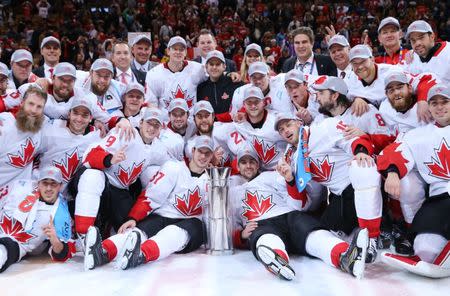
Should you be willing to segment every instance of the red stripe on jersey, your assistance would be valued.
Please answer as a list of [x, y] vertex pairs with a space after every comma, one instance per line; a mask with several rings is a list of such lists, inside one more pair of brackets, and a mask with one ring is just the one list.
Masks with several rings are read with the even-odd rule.
[[88, 164], [90, 168], [101, 169], [99, 170], [105, 169], [104, 162], [105, 157], [111, 154], [104, 150], [101, 146], [97, 146], [89, 152], [84, 162]]
[[368, 155], [372, 155], [374, 152], [374, 148], [373, 144], [372, 144], [369, 136], [368, 135], [364, 135], [362, 136], [361, 136], [355, 140], [353, 142], [351, 146], [353, 153], [354, 153], [359, 144], [360, 145], [361, 145], [367, 150], [368, 154]]
[[443, 41], [445, 42], [440, 42], [441, 45], [439, 49], [435, 52], [433, 56], [435, 57], [439, 55], [447, 45], [447, 42]]
[[223, 112], [225, 113], [220, 113], [215, 115], [216, 119], [220, 122], [232, 122], [232, 118], [229, 112]]
[[438, 265], [442, 265], [446, 260], [450, 260], [449, 258], [450, 256], [450, 243], [449, 241], [438, 256], [433, 263], [433, 264]]
[[370, 138], [370, 142], [373, 144], [374, 148], [374, 152], [375, 154], [379, 154], [384, 148], [395, 141], [396, 137], [395, 135], [377, 134], [371, 134], [369, 136]]
[[382, 152], [377, 158], [377, 167], [378, 171], [383, 172], [388, 169], [390, 165], [394, 165], [398, 170], [400, 175], [398, 176], [401, 178], [406, 175], [408, 171], [406, 165], [409, 161], [402, 156], [401, 151], [395, 151], [400, 145], [400, 143], [394, 142], [386, 147]]
[[63, 258], [57, 258], [53, 256], [53, 251], [49, 253], [53, 261], [60, 262], [64, 262], [73, 257], [76, 252], [75, 242], [73, 241], [72, 241], [65, 243], [64, 241], [63, 244], [67, 244], [68, 250], [65, 257]]
[[301, 204], [302, 208], [304, 207], [307, 201], [307, 195], [305, 191], [299, 192], [297, 188], [296, 182], [292, 185], [286, 182], [287, 191], [290, 197], [296, 200], [297, 200], [301, 201], [302, 205]]
[[142, 191], [137, 200], [130, 211], [128, 216], [136, 220], [136, 221], [140, 221], [144, 219], [152, 210], [152, 209], [150, 205], [150, 199], [149, 201], [145, 194], [146, 190]]
[[416, 92], [417, 100], [420, 101], [427, 101], [428, 92], [431, 88], [432, 87], [437, 84], [435, 79], [434, 79], [432, 75], [425, 75], [421, 77], [419, 82], [417, 86]]

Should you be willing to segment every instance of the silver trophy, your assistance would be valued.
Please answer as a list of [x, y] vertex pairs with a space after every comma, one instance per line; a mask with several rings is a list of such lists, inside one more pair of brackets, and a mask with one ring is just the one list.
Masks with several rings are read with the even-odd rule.
[[209, 179], [208, 202], [206, 206], [206, 223], [207, 241], [206, 248], [208, 254], [217, 255], [224, 255], [233, 254], [232, 233], [232, 228], [233, 224], [232, 217], [231, 208], [228, 197], [228, 180], [230, 175], [231, 169], [227, 167], [215, 167], [207, 169]]

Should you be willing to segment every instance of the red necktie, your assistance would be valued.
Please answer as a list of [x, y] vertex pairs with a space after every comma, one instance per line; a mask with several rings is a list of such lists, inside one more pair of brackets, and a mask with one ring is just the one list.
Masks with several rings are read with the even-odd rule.
[[126, 75], [126, 74], [124, 71], [121, 75], [121, 81], [123, 84], [127, 84]]
[[53, 74], [54, 68], [49, 68], [50, 76], [50, 78], [53, 78]]

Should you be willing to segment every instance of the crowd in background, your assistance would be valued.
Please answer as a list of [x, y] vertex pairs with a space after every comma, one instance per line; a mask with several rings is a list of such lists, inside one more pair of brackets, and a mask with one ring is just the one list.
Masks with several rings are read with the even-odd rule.
[[377, 37], [377, 27], [381, 19], [387, 16], [397, 17], [405, 32], [408, 24], [417, 19], [423, 19], [430, 23], [439, 40], [450, 40], [450, 1], [406, 1], [376, 0], [354, 1], [241, 1], [191, 1], [169, 1], [122, 0], [106, 1], [72, 0], [54, 1], [50, 0], [12, 1], [5, 0], [0, 3], [0, 39], [1, 61], [8, 64], [13, 51], [19, 48], [29, 49], [33, 54], [35, 62], [33, 67], [38, 67], [43, 61], [39, 52], [39, 46], [43, 38], [51, 35], [60, 39], [62, 52], [61, 61], [72, 62], [79, 70], [88, 70], [94, 60], [100, 57], [110, 58], [113, 43], [119, 39], [126, 40], [129, 32], [152, 32], [152, 61], [167, 60], [166, 52], [167, 44], [171, 36], [180, 35], [186, 39], [188, 46], [188, 58], [192, 59], [199, 54], [195, 48], [199, 31], [203, 28], [209, 28], [216, 36], [219, 48], [228, 59], [233, 59], [239, 70], [245, 47], [251, 43], [261, 44], [267, 62], [275, 72], [279, 72], [284, 61], [294, 53], [290, 31], [301, 26], [310, 26], [315, 34], [314, 52], [319, 53], [327, 53], [326, 37], [327, 33], [326, 27], [332, 25], [337, 32], [347, 37], [351, 46], [365, 42], [372, 46], [375, 56], [382, 53], [383, 47], [379, 45]]

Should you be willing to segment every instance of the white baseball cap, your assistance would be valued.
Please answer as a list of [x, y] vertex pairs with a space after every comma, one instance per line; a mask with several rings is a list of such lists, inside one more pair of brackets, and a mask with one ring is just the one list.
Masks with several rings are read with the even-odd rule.
[[130, 91], [135, 90], [139, 91], [142, 95], [145, 95], [145, 91], [144, 87], [140, 84], [136, 82], [132, 82], [128, 84], [125, 90], [124, 95], [129, 93]]
[[198, 149], [203, 148], [207, 148], [211, 150], [212, 151], [214, 151], [212, 138], [206, 135], [201, 135], [196, 138], [194, 144], [194, 148]]
[[25, 60], [31, 62], [29, 63], [33, 63], [33, 59], [32, 54], [28, 51], [24, 49], [19, 49], [15, 51], [14, 52], [11, 57], [11, 62], [20, 62]]
[[268, 75], [269, 71], [269, 68], [267, 64], [263, 62], [253, 62], [249, 67], [248, 71], [248, 75], [251, 76], [256, 73], [259, 73], [264, 75]]
[[60, 170], [54, 166], [47, 166], [40, 170], [39, 175], [38, 181], [40, 181], [46, 179], [51, 179], [57, 182], [58, 183], [62, 183], [63, 181], [62, 174]]
[[88, 100], [84, 98], [80, 97], [74, 97], [71, 104], [70, 110], [71, 110], [77, 107], [82, 106], [86, 107], [90, 112], [92, 115], [93, 111], [93, 108], [92, 103]]
[[140, 34], [134, 38], [132, 43], [132, 47], [133, 46], [138, 43], [142, 41], [145, 41], [149, 43], [150, 44], [152, 43], [150, 37], [147, 37], [149, 36], [142, 34]]
[[162, 126], [163, 124], [162, 114], [161, 110], [160, 110], [156, 108], [147, 108], [145, 111], [142, 119], [145, 121], [147, 121], [153, 119], [157, 120]]
[[238, 162], [245, 156], [249, 156], [256, 160], [259, 164], [260, 162], [260, 160], [257, 154], [254, 149], [251, 148], [250, 145], [245, 145], [240, 149], [238, 150], [237, 154], [237, 158]]
[[41, 49], [48, 43], [53, 42], [51, 43], [55, 43], [59, 46], [57, 47], [60, 47], [60, 41], [56, 38], [52, 36], [50, 36], [43, 38], [43, 40], [41, 42], [40, 49]]
[[9, 76], [9, 70], [8, 68], [4, 63], [0, 62], [0, 75]]
[[175, 36], [170, 39], [167, 47], [169, 48], [175, 45], [176, 44], [180, 44], [184, 46], [186, 49], [187, 45], [185, 39], [179, 36]]
[[298, 118], [291, 114], [287, 113], [278, 113], [275, 119], [274, 126], [274, 130], [278, 132], [278, 127], [280, 122], [284, 120], [299, 120]]
[[214, 110], [210, 102], [204, 100], [196, 102], [193, 108], [193, 114], [194, 116], [199, 112], [203, 110], [208, 112], [210, 113], [214, 113]]
[[372, 52], [370, 48], [366, 45], [359, 44], [350, 49], [349, 56], [350, 63], [353, 59], [357, 58], [359, 58], [366, 59], [372, 57]]
[[385, 78], [384, 80], [385, 90], [391, 82], [399, 82], [404, 84], [408, 84], [408, 78], [406, 74], [404, 72], [400, 71], [393, 71], [389, 73], [388, 73]]
[[217, 58], [218, 59], [224, 63], [225, 63], [225, 58], [222, 52], [221, 52], [217, 50], [213, 50], [208, 53], [206, 57], [206, 62], [213, 58]]
[[328, 42], [328, 49], [330, 49], [332, 45], [338, 44], [344, 47], [346, 47], [350, 46], [349, 42], [348, 41], [345, 37], [346, 36], [341, 35], [337, 34], [339, 35], [334, 35]]
[[73, 77], [76, 78], [76, 69], [72, 64], [65, 62], [61, 62], [56, 65], [54, 69], [54, 76], [58, 77], [68, 75]]
[[416, 21], [415, 21], [408, 26], [407, 32], [405, 38], [407, 38], [408, 39], [410, 34], [413, 32], [430, 33], [434, 32], [433, 31], [431, 26], [426, 22], [422, 20], [418, 20]]
[[93, 71], [97, 71], [103, 69], [109, 70], [112, 73], [114, 73], [113, 64], [108, 59], [104, 58], [99, 58], [95, 60], [91, 67], [92, 72]]
[[380, 33], [380, 31], [384, 26], [389, 25], [393, 25], [397, 27], [399, 30], [401, 27], [399, 22], [396, 18], [392, 17], [385, 17], [380, 23], [377, 31]]
[[265, 100], [263, 99], [265, 98], [262, 91], [259, 87], [254, 86], [250, 86], [244, 90], [244, 95], [243, 93], [244, 99], [244, 101], [250, 98], [257, 98], [261, 100]]
[[348, 88], [346, 84], [343, 79], [337, 77], [331, 76], [323, 76], [316, 80], [312, 86], [314, 89], [319, 90], [326, 90], [326, 89], [334, 91], [344, 95], [347, 95], [348, 91]]
[[250, 50], [254, 50], [258, 52], [260, 56], [263, 56], [262, 48], [257, 44], [255, 43], [251, 43], [253, 44], [249, 44], [245, 49], [244, 55], [248, 55], [247, 54]]
[[187, 104], [186, 100], [182, 99], [173, 99], [170, 103], [168, 108], [168, 112], [172, 112], [173, 110], [177, 108], [181, 109], [186, 112], [190, 111], [189, 110], [188, 104]]
[[285, 74], [284, 81], [285, 85], [289, 80], [296, 81], [297, 83], [301, 83], [305, 82], [305, 78], [303, 72], [297, 69], [293, 69], [291, 70]]
[[440, 95], [445, 97], [448, 99], [450, 99], [450, 88], [447, 86], [443, 84], [436, 84], [429, 90], [427, 98], [428, 101], [434, 97], [435, 96]]

